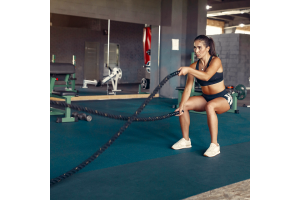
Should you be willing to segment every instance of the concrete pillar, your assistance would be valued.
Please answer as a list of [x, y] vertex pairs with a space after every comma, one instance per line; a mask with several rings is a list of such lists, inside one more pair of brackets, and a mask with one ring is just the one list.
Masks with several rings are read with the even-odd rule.
[[[161, 5], [161, 23], [160, 46], [160, 54], [159, 67], [158, 64], [158, 53], [156, 56], [155, 53], [159, 39], [158, 32], [159, 28], [155, 26], [152, 26], [152, 34], [151, 53], [154, 52], [151, 56], [151, 75], [150, 92], [152, 92], [160, 81], [166, 76], [175, 71], [182, 66], [189, 66], [190, 62], [191, 52], [193, 52], [193, 41], [196, 36], [202, 34], [206, 34], [206, 15], [207, 13], [206, 8], [207, 0], [162, 0]], [[186, 76], [184, 77], [174, 77], [163, 86], [159, 93], [161, 97], [174, 98], [178, 98], [178, 92], [174, 89], [178, 86], [185, 86]], [[172, 50], [172, 39], [179, 39], [179, 50]]]

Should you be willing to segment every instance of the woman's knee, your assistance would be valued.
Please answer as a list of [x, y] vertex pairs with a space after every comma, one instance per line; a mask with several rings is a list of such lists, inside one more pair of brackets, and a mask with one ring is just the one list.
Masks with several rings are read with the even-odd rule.
[[190, 110], [201, 111], [199, 110], [203, 111], [205, 106], [207, 102], [206, 101], [203, 97], [199, 96], [193, 96], [192, 98], [191, 96], [188, 100], [184, 105], [184, 110], [188, 110], [188, 111]]
[[215, 104], [211, 102], [208, 102], [205, 107], [206, 112], [210, 113], [211, 112], [215, 112]]
[[189, 102], [187, 102], [183, 107], [183, 109], [187, 111], [191, 109], [191, 106]]

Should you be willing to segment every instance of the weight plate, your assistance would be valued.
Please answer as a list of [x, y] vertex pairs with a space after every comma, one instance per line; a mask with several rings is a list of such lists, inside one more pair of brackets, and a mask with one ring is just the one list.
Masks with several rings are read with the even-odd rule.
[[141, 85], [142, 89], [149, 89], [150, 85], [150, 79], [143, 78], [141, 82]]
[[147, 84], [146, 89], [149, 89], [150, 87], [150, 79], [145, 79], [147, 80]]
[[146, 77], [145, 79], [144, 77], [141, 81], [141, 87], [144, 89], [146, 89], [147, 83]]
[[122, 77], [122, 71], [120, 67], [119, 70], [119, 79], [118, 77], [119, 81]]
[[86, 119], [88, 122], [92, 121], [92, 116], [88, 115], [86, 118]]
[[234, 92], [238, 94], [237, 98], [238, 100], [242, 100], [246, 98], [247, 92], [247, 90], [245, 86], [241, 84], [240, 84], [235, 87]]

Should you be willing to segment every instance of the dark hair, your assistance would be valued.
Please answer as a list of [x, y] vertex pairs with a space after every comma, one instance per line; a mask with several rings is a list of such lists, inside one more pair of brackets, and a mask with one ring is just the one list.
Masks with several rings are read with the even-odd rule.
[[204, 35], [201, 35], [197, 36], [194, 40], [194, 41], [199, 40], [204, 42], [206, 47], [208, 47], [209, 45], [210, 49], [209, 52], [211, 56], [217, 56], [215, 49], [215, 45], [213, 40], [212, 38], [208, 38], [208, 37]]

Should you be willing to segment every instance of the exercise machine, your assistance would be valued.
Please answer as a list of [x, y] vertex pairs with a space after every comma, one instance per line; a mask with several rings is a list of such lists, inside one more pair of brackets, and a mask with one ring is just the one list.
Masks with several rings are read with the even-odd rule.
[[[108, 94], [112, 94], [116, 95], [116, 92], [121, 91], [123, 91], [117, 88], [118, 84], [118, 82], [122, 77], [122, 71], [118, 64], [115, 66], [110, 66], [109, 61], [109, 56], [110, 50], [109, 52], [110, 46], [110, 19], [108, 19], [108, 35], [107, 54], [107, 61], [105, 64], [105, 68], [108, 69], [108, 75], [101, 81], [100, 79], [96, 85], [98, 87], [104, 85], [106, 82], [107, 84], [107, 96]], [[112, 92], [108, 92], [109, 85], [108, 84], [109, 81], [111, 81], [113, 87]], [[118, 44], [117, 46], [119, 46]]]

